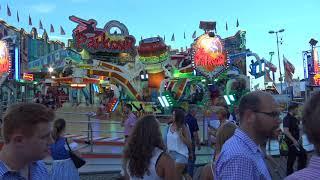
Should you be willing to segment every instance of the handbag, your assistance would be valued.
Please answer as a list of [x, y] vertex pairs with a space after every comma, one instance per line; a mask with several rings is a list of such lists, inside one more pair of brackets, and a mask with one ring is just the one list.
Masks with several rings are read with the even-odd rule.
[[280, 155], [283, 156], [288, 156], [289, 149], [288, 146], [287, 142], [285, 140], [285, 135], [281, 135], [280, 138], [279, 143], [279, 147]]
[[86, 161], [82, 158], [76, 155], [71, 149], [67, 140], [66, 138], [66, 143], [68, 147], [69, 151], [69, 153], [70, 157], [74, 164], [76, 168], [79, 168], [86, 164]]

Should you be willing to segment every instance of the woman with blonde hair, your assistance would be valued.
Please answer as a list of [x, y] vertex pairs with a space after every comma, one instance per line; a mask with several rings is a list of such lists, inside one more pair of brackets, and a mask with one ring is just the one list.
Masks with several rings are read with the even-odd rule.
[[237, 127], [234, 123], [230, 122], [228, 122], [219, 127], [219, 128], [217, 131], [216, 141], [214, 158], [212, 163], [208, 163], [203, 169], [201, 173], [201, 180], [212, 180], [214, 179], [215, 161], [219, 156], [222, 149], [223, 144], [231, 137], [233, 136], [235, 131], [237, 128]]

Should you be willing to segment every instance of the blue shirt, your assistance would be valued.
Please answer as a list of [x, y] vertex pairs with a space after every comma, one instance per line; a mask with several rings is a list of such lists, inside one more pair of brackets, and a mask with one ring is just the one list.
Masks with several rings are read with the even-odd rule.
[[228, 140], [226, 142], [223, 147], [216, 164], [216, 168], [215, 179], [222, 180], [271, 180], [270, 174], [264, 160], [264, 154], [263, 152], [246, 133], [239, 129], [237, 129], [232, 137]]
[[70, 158], [69, 151], [67, 151], [65, 147], [66, 143], [66, 138], [59, 138], [55, 143], [50, 146], [50, 150], [52, 158], [54, 159], [52, 160], [62, 160]]
[[197, 119], [190, 114], [188, 114], [185, 119], [185, 122], [188, 124], [191, 135], [191, 140], [194, 141], [194, 137], [193, 133], [199, 131], [198, 122], [197, 124]]
[[[31, 180], [48, 180], [50, 177], [48, 173], [47, 169], [43, 161], [37, 161], [32, 163], [31, 164], [29, 167], [30, 172], [29, 172]], [[6, 166], [3, 161], [0, 161], [0, 180], [25, 180], [25, 178], [21, 176], [19, 172], [17, 172], [9, 171], [9, 170]]]

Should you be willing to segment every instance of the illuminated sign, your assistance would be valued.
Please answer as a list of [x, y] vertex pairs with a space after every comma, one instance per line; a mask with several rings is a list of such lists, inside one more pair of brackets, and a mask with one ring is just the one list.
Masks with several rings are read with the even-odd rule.
[[196, 68], [197, 69], [206, 74], [214, 74], [218, 67], [222, 67], [226, 66], [227, 62], [227, 58], [224, 49], [223, 45], [219, 36], [211, 37], [207, 34], [204, 34], [197, 39], [193, 45], [193, 51], [194, 49], [193, 56], [194, 64]]
[[[77, 27], [73, 31], [73, 36], [75, 48], [79, 50], [86, 49], [89, 53], [104, 52], [118, 53], [123, 52], [133, 52], [135, 44], [135, 38], [129, 34], [128, 30], [125, 25], [117, 21], [111, 21], [107, 23], [103, 29], [98, 28], [96, 27], [97, 23], [95, 20], [91, 19], [87, 21], [80, 18], [74, 16], [70, 16], [69, 19], [74, 22], [78, 23]], [[117, 29], [115, 32], [110, 32], [112, 28]], [[118, 30], [121, 32], [116, 31]]]
[[320, 74], [317, 74], [313, 77], [314, 81], [314, 85], [316, 86], [320, 86]]
[[167, 51], [167, 47], [162, 38], [160, 37], [154, 37], [152, 38], [148, 38], [140, 41], [138, 49], [139, 56], [139, 60], [144, 64], [154, 64], [162, 62], [168, 59], [169, 55]]
[[10, 69], [11, 64], [10, 60], [10, 56], [7, 44], [5, 41], [0, 41], [0, 76], [4, 73], [8, 73]]
[[34, 79], [34, 78], [33, 74], [25, 73], [23, 73], [23, 79], [29, 81], [33, 81]]

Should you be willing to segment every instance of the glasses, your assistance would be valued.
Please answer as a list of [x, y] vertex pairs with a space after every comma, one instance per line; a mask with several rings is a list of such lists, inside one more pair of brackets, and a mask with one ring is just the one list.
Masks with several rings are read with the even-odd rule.
[[280, 117], [280, 112], [266, 112], [258, 111], [254, 111], [255, 113], [259, 113], [267, 115], [270, 117], [274, 118], [275, 119]]

